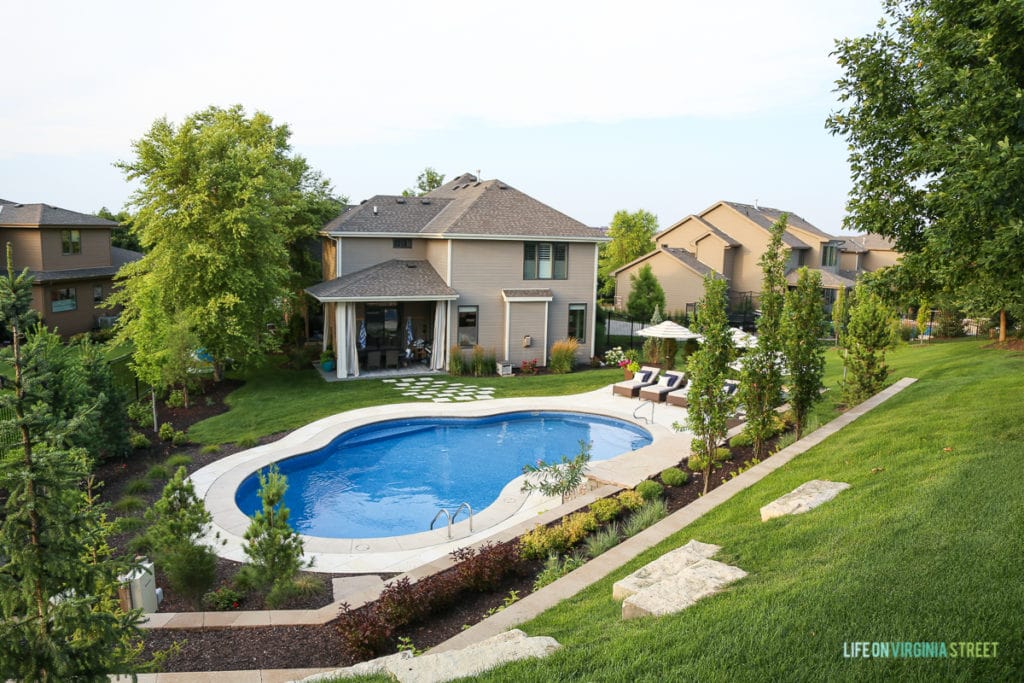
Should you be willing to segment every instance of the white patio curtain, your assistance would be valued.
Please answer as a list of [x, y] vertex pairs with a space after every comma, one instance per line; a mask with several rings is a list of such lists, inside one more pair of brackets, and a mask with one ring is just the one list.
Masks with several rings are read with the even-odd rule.
[[357, 328], [355, 316], [355, 304], [349, 303], [337, 303], [336, 308], [335, 320], [336, 324], [337, 362], [337, 375], [340, 379], [351, 375], [359, 377], [357, 337]]
[[448, 345], [448, 328], [447, 321], [448, 301], [437, 301], [435, 305], [435, 313], [431, 368], [435, 370], [445, 370]]

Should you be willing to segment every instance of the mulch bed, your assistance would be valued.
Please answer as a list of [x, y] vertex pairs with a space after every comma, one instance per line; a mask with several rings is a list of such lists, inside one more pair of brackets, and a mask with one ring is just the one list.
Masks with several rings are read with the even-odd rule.
[[[226, 629], [154, 630], [145, 632], [145, 653], [149, 655], [170, 649], [162, 669], [173, 672], [348, 666], [361, 658], [345, 649], [334, 623], [318, 626], [285, 626]], [[500, 607], [512, 590], [521, 598], [531, 593], [536, 571], [524, 577], [511, 576], [494, 592], [467, 595], [451, 608], [424, 621], [401, 628], [395, 636], [408, 638], [417, 648], [426, 649], [444, 641], [485, 618], [490, 610]], [[151, 448], [135, 451], [125, 460], [107, 462], [97, 469], [97, 478], [104, 482], [103, 497], [114, 502], [124, 495], [130, 481], [144, 477], [150, 467], [164, 462], [170, 454], [184, 453], [192, 457], [192, 463], [186, 467], [190, 473], [241, 448], [223, 445], [219, 452], [203, 454], [197, 445], [174, 447], [147, 431], [153, 442]], [[240, 386], [239, 382], [227, 380], [217, 384], [210, 383], [192, 397], [190, 408], [170, 408], [158, 403], [158, 415], [161, 422], [168, 421], [178, 430], [187, 430], [192, 424], [227, 410], [224, 398]], [[316, 609], [332, 602], [331, 578], [346, 575], [309, 573], [323, 581], [324, 590], [318, 594], [295, 597], [283, 609]], [[696, 500], [704, 488], [699, 474], [683, 487], [666, 487], [666, 502], [671, 513]], [[734, 458], [712, 473], [711, 489], [717, 487], [750, 458], [751, 448], [733, 448]], [[165, 588], [165, 597], [160, 612], [185, 612], [199, 609], [167, 590], [168, 582], [157, 566], [157, 585]], [[218, 557], [217, 585], [228, 585], [241, 564]], [[154, 482], [147, 492], [132, 494], [144, 499], [147, 508], [160, 496], [163, 482]], [[264, 609], [261, 596], [246, 595], [241, 609]], [[123, 534], [110, 539], [113, 547], [124, 552], [132, 534]], [[280, 438], [280, 433], [260, 439], [264, 443]]]

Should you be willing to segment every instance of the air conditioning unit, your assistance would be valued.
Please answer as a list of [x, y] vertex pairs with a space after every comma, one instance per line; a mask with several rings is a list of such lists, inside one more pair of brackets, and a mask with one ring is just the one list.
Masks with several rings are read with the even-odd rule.
[[114, 326], [118, 320], [118, 316], [97, 316], [97, 326], [100, 328], [109, 328]]
[[119, 580], [122, 584], [118, 592], [120, 602], [123, 610], [140, 609], [145, 613], [156, 613], [159, 602], [163, 599], [162, 590], [156, 587], [155, 582], [154, 566], [152, 561], [143, 561], [138, 569], [120, 576]]

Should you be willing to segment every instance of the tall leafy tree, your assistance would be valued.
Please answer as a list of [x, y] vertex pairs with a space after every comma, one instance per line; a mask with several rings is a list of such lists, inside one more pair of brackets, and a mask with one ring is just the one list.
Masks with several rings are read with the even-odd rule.
[[1020, 122], [1024, 117], [1024, 4], [1016, 0], [961, 1], [957, 0], [885, 0], [885, 18], [871, 34], [839, 41], [835, 53], [844, 73], [837, 86], [843, 108], [829, 116], [827, 128], [848, 141], [853, 181], [846, 227], [891, 236], [906, 255], [900, 267], [919, 273], [929, 271], [944, 291], [962, 307], [1000, 315], [1000, 340], [1006, 339], [1007, 313], [1024, 314], [1024, 251], [1019, 246], [1024, 235], [1024, 129]]
[[34, 334], [50, 334], [37, 324], [31, 301], [32, 279], [26, 272], [16, 273], [8, 246], [6, 276], [0, 279], [0, 315], [12, 338], [11, 346], [4, 350], [4, 359], [13, 369], [13, 386], [0, 394], [0, 433], [4, 438], [0, 460], [0, 488], [5, 494], [0, 524], [0, 678], [47, 681], [82, 680], [106, 680], [109, 673], [129, 673], [133, 670], [140, 613], [121, 611], [109, 597], [116, 591], [117, 576], [128, 566], [113, 559], [104, 539], [109, 529], [89, 482], [89, 465], [86, 450], [68, 446], [75, 432], [89, 420], [92, 405], [82, 404], [70, 417], [51, 407], [61, 401], [57, 393], [82, 378], [75, 373], [58, 381], [48, 354], [50, 345], [34, 343]]
[[764, 457], [766, 449], [766, 442], [776, 431], [776, 417], [775, 408], [781, 404], [782, 370], [780, 366], [781, 348], [780, 328], [787, 284], [785, 278], [786, 252], [783, 248], [782, 238], [787, 225], [788, 214], [782, 214], [772, 227], [769, 242], [759, 261], [763, 274], [760, 298], [761, 316], [757, 322], [758, 342], [756, 347], [745, 353], [738, 398], [746, 410], [747, 421], [746, 430], [752, 438], [755, 457]]
[[630, 276], [632, 289], [627, 301], [627, 310], [630, 316], [637, 320], [649, 321], [657, 308], [665, 308], [665, 293], [653, 272], [650, 265], [644, 265], [636, 274]]
[[98, 217], [117, 222], [122, 226], [121, 229], [111, 231], [111, 242], [112, 246], [126, 249], [134, 251], [141, 251], [141, 245], [134, 228], [134, 219], [127, 211], [122, 210], [115, 214], [104, 205], [94, 214]]
[[697, 305], [697, 330], [703, 338], [699, 349], [689, 357], [688, 368], [690, 379], [688, 394], [688, 427], [694, 435], [694, 452], [690, 457], [699, 461], [704, 478], [704, 493], [708, 491], [711, 470], [714, 465], [719, 443], [724, 439], [727, 432], [727, 420], [734, 406], [734, 399], [725, 393], [724, 386], [732, 353], [732, 342], [726, 310], [726, 282], [710, 273], [704, 279], [705, 295]]
[[801, 267], [798, 272], [797, 287], [786, 294], [781, 326], [782, 348], [790, 378], [789, 400], [796, 419], [796, 437], [801, 439], [809, 410], [820, 398], [825, 361], [824, 350], [821, 340], [825, 315], [821, 289], [821, 276], [819, 271]]
[[892, 311], [878, 296], [862, 285], [858, 285], [855, 291], [847, 333], [842, 340], [847, 354], [847, 365], [849, 372], [845, 386], [844, 397], [849, 404], [856, 404], [870, 397], [882, 389], [889, 372], [885, 360], [886, 349], [896, 342], [896, 321]]
[[424, 170], [417, 178], [417, 183], [415, 188], [408, 188], [402, 191], [402, 196], [407, 197], [422, 196], [439, 187], [444, 183], [445, 175], [439, 173], [433, 168], [428, 166]]
[[133, 159], [117, 163], [128, 179], [140, 183], [130, 200], [145, 258], [124, 267], [120, 274], [122, 289], [112, 299], [124, 306], [120, 333], [135, 340], [158, 326], [148, 319], [154, 316], [185, 321], [214, 362], [215, 378], [220, 379], [227, 359], [245, 365], [259, 360], [279, 342], [267, 325], [281, 321], [285, 303], [292, 294], [289, 271], [288, 232], [284, 227], [309, 207], [306, 189], [314, 175], [303, 158], [291, 153], [288, 126], [274, 124], [270, 116], [259, 111], [250, 116], [238, 105], [225, 109], [212, 107], [187, 117], [179, 126], [159, 118], [142, 139], [133, 142]]
[[658, 221], [655, 215], [641, 208], [631, 213], [625, 210], [620, 210], [615, 213], [608, 229], [607, 236], [612, 240], [601, 245], [600, 249], [598, 270], [599, 278], [599, 295], [606, 300], [611, 300], [615, 292], [615, 279], [610, 275], [613, 271], [655, 249], [654, 236], [658, 230]]

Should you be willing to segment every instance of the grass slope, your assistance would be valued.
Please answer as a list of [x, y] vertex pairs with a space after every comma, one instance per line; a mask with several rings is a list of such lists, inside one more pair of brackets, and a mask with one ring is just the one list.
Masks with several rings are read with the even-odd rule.
[[[481, 678], [494, 681], [839, 680], [1014, 680], [1024, 671], [1024, 493], [1024, 427], [1019, 400], [1024, 393], [1024, 354], [981, 349], [981, 341], [903, 347], [889, 356], [894, 377], [914, 376], [918, 383], [604, 580], [523, 626], [530, 635], [553, 635], [565, 648], [547, 659], [506, 665]], [[692, 538], [724, 546], [718, 558], [747, 570], [751, 575], [728, 590], [676, 615], [623, 622], [611, 594], [612, 582]], [[999, 641], [995, 659], [848, 659], [843, 656], [845, 641]], [[849, 482], [853, 487], [820, 509], [804, 515], [760, 522], [759, 507], [814, 477]]]

